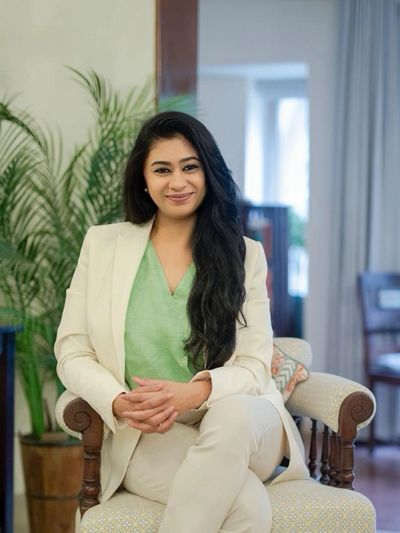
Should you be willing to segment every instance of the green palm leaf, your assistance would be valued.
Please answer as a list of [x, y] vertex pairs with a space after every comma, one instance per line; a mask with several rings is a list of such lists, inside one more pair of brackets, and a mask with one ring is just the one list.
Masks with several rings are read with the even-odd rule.
[[0, 103], [0, 301], [4, 303], [0, 310], [1, 322], [21, 323], [25, 329], [17, 336], [17, 367], [31, 415], [33, 433], [38, 437], [46, 430], [43, 397], [43, 386], [46, 379], [52, 379], [60, 393], [62, 387], [55, 375], [55, 360], [53, 354], [53, 346], [65, 298], [65, 291], [70, 282], [84, 236], [90, 225], [114, 222], [121, 219], [122, 213], [120, 194], [122, 170], [136, 135], [142, 123], [154, 110], [154, 103], [149, 96], [152, 92], [150, 79], [141, 89], [135, 88], [125, 95], [118, 94], [105, 79], [92, 70], [85, 73], [69, 67], [75, 79], [87, 93], [95, 114], [95, 124], [88, 133], [86, 142], [75, 149], [66, 165], [62, 168], [62, 139], [60, 134], [40, 125], [30, 113], [16, 108], [15, 99], [5, 98]]

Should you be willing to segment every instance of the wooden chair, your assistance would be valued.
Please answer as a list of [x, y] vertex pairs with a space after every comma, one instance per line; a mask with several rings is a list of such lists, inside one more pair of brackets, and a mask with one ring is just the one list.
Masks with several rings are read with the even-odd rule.
[[[395, 386], [400, 386], [400, 273], [366, 272], [359, 275], [358, 279], [362, 313], [364, 344], [364, 364], [370, 390], [374, 392], [376, 383], [380, 382]], [[375, 430], [373, 420], [369, 427], [369, 451], [373, 452], [375, 444]]]
[[[352, 490], [354, 479], [354, 443], [358, 429], [368, 424], [376, 410], [374, 397], [368, 389], [350, 380], [326, 373], [311, 372], [308, 380], [297, 385], [286, 406], [291, 413], [305, 422], [307, 418], [312, 420], [309, 426], [303, 424], [302, 432], [305, 442], [309, 442], [308, 464], [311, 476], [309, 480], [288, 481], [272, 485], [265, 483], [273, 509], [273, 533], [283, 533], [289, 531], [313, 533], [334, 532], [375, 533], [375, 511], [370, 501], [364, 496]], [[100, 417], [86, 402], [66, 391], [58, 401], [56, 412], [58, 422], [70, 433], [82, 436], [84, 452], [83, 481], [77, 518], [77, 532], [82, 533], [92, 533], [114, 531], [128, 531], [156, 533], [164, 510], [163, 505], [129, 493], [123, 490], [119, 491], [107, 502], [99, 504], [100, 484], [100, 457], [103, 435], [103, 423]], [[292, 341], [293, 349], [289, 355], [309, 366], [311, 354], [308, 344], [301, 340], [285, 339]], [[308, 347], [309, 358], [304, 357], [304, 346]]]

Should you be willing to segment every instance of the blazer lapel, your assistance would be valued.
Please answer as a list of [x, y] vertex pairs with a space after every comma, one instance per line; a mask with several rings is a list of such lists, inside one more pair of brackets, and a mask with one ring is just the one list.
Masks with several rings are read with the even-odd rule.
[[122, 384], [125, 380], [125, 348], [124, 344], [125, 320], [128, 305], [132, 286], [142, 258], [147, 245], [154, 218], [141, 226], [128, 223], [122, 226], [117, 238], [112, 278], [111, 315], [113, 338], [117, 354], [119, 371], [119, 378]]

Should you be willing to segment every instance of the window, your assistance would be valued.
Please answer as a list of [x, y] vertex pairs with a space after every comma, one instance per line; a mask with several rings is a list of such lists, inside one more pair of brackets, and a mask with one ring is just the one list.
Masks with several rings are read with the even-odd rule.
[[289, 224], [290, 228], [289, 243], [289, 293], [294, 296], [303, 296], [307, 295], [308, 259], [305, 244], [305, 234], [308, 217], [309, 179], [309, 141], [308, 100], [306, 92], [306, 77], [294, 79], [277, 79], [259, 80], [254, 83], [249, 101], [249, 110], [247, 126], [245, 195], [251, 202], [267, 204], [284, 204], [290, 207]]

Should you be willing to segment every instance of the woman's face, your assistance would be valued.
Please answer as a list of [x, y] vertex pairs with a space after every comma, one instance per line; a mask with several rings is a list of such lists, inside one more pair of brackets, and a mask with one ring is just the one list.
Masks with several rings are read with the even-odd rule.
[[154, 141], [148, 154], [144, 167], [144, 176], [148, 193], [158, 208], [158, 215], [171, 219], [186, 219], [194, 216], [197, 209], [204, 199], [206, 192], [205, 176], [197, 152], [187, 140], [181, 136]]

